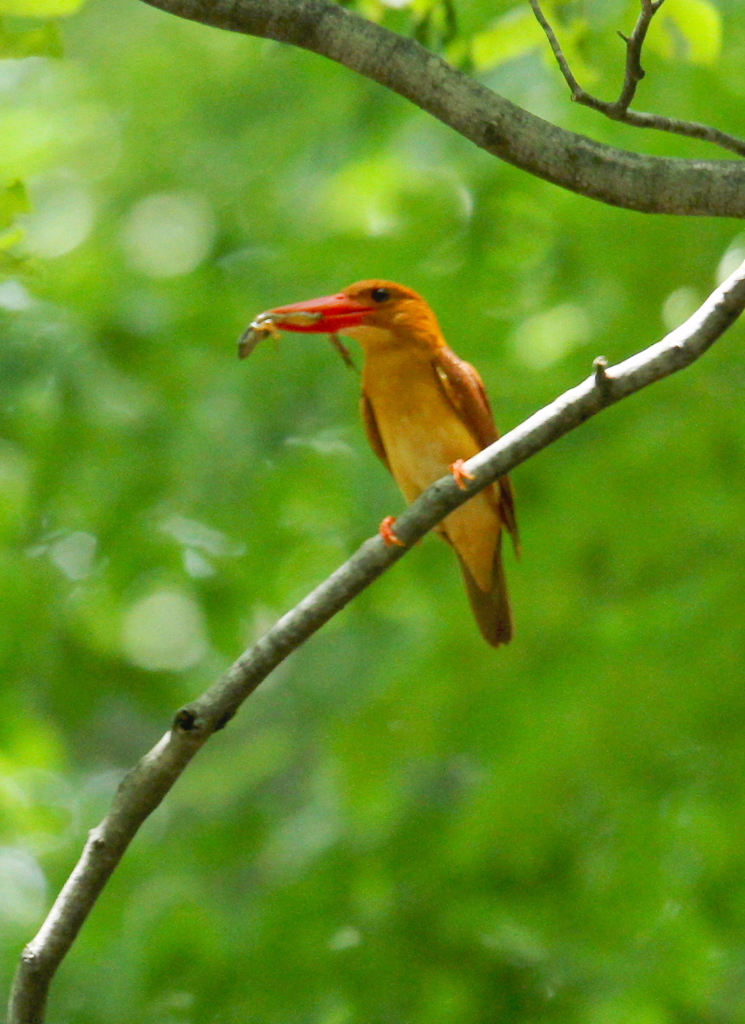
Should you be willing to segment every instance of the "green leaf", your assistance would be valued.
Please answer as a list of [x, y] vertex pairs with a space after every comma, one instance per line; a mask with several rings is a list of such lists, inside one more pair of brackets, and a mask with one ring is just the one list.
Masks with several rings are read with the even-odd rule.
[[717, 8], [708, 0], [667, 0], [650, 27], [647, 39], [648, 48], [667, 59], [684, 59], [696, 64], [711, 65], [715, 63], [721, 51], [722, 29], [721, 16]]
[[22, 58], [32, 56], [58, 57], [62, 55], [62, 47], [60, 34], [57, 27], [53, 22], [49, 22], [39, 27], [26, 30], [15, 30], [8, 27], [0, 17], [0, 58]]
[[475, 35], [472, 40], [472, 59], [477, 70], [488, 70], [523, 55], [545, 44], [545, 37], [541, 28], [529, 8], [515, 7], [497, 20], [489, 29]]
[[20, 257], [0, 249], [0, 277], [14, 276], [17, 277], [24, 274], [28, 274], [30, 269], [30, 263], [28, 257]]
[[4, 252], [22, 240], [24, 236], [24, 230], [18, 226], [9, 228], [4, 231], [0, 232], [0, 251]]
[[86, 0], [0, 0], [0, 15], [7, 15], [42, 19], [67, 16], [75, 13], [83, 4]]
[[0, 230], [5, 230], [12, 226], [17, 217], [23, 213], [29, 212], [30, 205], [25, 187], [21, 181], [15, 181], [6, 187], [0, 194]]
[[[546, 35], [530, 9], [526, 6], [510, 10], [484, 32], [477, 34], [472, 41], [472, 57], [476, 70], [487, 70], [526, 54], [532, 50], [539, 49], [548, 65], [555, 69], [556, 63]], [[557, 15], [557, 5], [546, 2], [544, 6], [544, 11], [560, 41], [564, 53], [576, 76], [585, 83], [590, 83], [596, 79], [596, 74], [583, 58], [582, 47], [588, 31], [588, 22], [583, 18], [576, 17], [562, 21]]]
[[17, 272], [23, 269], [23, 260], [10, 251], [16, 245], [23, 239], [25, 232], [23, 228], [16, 223], [16, 218], [29, 210], [29, 202], [23, 182], [15, 181], [5, 188], [0, 194], [0, 275]]
[[30, 205], [25, 187], [21, 181], [15, 181], [6, 187], [0, 194], [0, 230], [5, 230], [12, 226], [19, 214], [29, 212]]

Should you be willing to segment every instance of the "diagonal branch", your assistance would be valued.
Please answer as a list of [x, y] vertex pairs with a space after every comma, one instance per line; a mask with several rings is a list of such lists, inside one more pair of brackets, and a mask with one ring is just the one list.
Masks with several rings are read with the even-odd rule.
[[745, 157], [745, 140], [699, 122], [686, 121], [629, 109], [639, 82], [646, 76], [641, 64], [641, 53], [651, 21], [665, 0], [641, 0], [641, 9], [632, 34], [628, 37], [619, 32], [627, 47], [624, 82], [618, 99], [614, 102], [604, 101], [587, 92], [579, 83], [574, 75], [553, 29], [544, 14], [539, 0], [529, 0], [536, 18], [543, 29], [565, 80], [569, 86], [574, 101], [604, 114], [611, 119], [637, 127], [652, 128], [712, 143]]
[[745, 166], [737, 161], [650, 157], [611, 147], [555, 126], [508, 101], [420, 45], [327, 0], [143, 0], [150, 5], [184, 18], [225, 29], [288, 43], [332, 59], [403, 96], [491, 154], [562, 187], [609, 204], [648, 213], [745, 217]]
[[409, 547], [464, 501], [608, 406], [685, 367], [700, 357], [745, 310], [745, 261], [686, 322], [658, 343], [611, 368], [602, 357], [595, 361], [593, 374], [466, 463], [465, 468], [473, 477], [463, 492], [451, 475], [436, 482], [396, 520], [396, 532], [406, 547], [387, 547], [379, 536], [367, 540], [348, 561], [284, 616], [203, 695], [177, 712], [170, 730], [124, 779], [104, 820], [92, 830], [79, 861], [39, 931], [23, 952], [10, 999], [8, 1024], [43, 1024], [48, 990], [55, 973], [111, 875], [144, 820], [157, 807], [193, 757], [214, 731], [225, 725], [266, 676], [291, 653], [404, 554]]

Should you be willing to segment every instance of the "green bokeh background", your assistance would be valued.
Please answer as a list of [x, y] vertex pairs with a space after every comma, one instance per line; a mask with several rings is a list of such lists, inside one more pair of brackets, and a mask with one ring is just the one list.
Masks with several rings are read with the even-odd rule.
[[[180, 21], [130, 0], [95, 0], [59, 25], [65, 55], [0, 61], [0, 184], [25, 179], [30, 193], [25, 267], [0, 283], [0, 646], [4, 712], [0, 719], [0, 983], [6, 992], [22, 945], [32, 936], [124, 771], [163, 733], [176, 706], [199, 693], [256, 635], [336, 567], [402, 500], [366, 444], [357, 411], [358, 381], [322, 338], [288, 335], [239, 364], [234, 339], [257, 312], [377, 275], [400, 280], [427, 295], [456, 351], [479, 367], [504, 430], [586, 376], [597, 354], [616, 361], [653, 342], [691, 311], [745, 248], [737, 221], [651, 217], [600, 206], [497, 162], [400, 98], [317, 56]], [[519, 564], [507, 555], [517, 634], [509, 649], [489, 650], [475, 631], [451, 552], [430, 537], [280, 668], [198, 758], [133, 844], [54, 984], [49, 1020], [79, 1024], [689, 1024], [745, 1021], [745, 582], [745, 449], [743, 332], [736, 326], [699, 364], [605, 413], [514, 472], [524, 552]], [[649, 53], [638, 106], [745, 134], [745, 22], [739, 2], [719, 3], [725, 34], [716, 63], [694, 63], [678, 28]], [[548, 119], [621, 146], [684, 156], [721, 156], [705, 146], [619, 127], [572, 105], [546, 54], [515, 43], [513, 59], [477, 72], [498, 91]], [[622, 48], [613, 30], [631, 25], [636, 5], [603, 0], [554, 6], [588, 85], [609, 97], [618, 86]], [[511, 3], [459, 3], [459, 34], [448, 53], [465, 64], [471, 39], [498, 19], [508, 43]], [[385, 23], [409, 32], [412, 12], [388, 11]]]

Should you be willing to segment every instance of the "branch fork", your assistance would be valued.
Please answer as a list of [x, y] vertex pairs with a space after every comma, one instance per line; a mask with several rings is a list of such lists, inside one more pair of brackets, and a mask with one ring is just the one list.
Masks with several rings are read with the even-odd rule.
[[572, 101], [603, 113], [610, 119], [638, 127], [655, 129], [710, 142], [741, 156], [745, 156], [745, 140], [702, 123], [682, 120], [631, 110], [630, 106], [635, 96], [638, 84], [646, 76], [641, 61], [642, 50], [652, 18], [662, 7], [664, 0], [640, 0], [641, 9], [630, 37], [619, 31], [619, 35], [626, 45], [626, 59], [624, 80], [618, 99], [614, 101], [605, 101], [587, 92], [579, 83], [572, 71], [556, 35], [542, 9], [540, 0], [529, 0], [532, 9], [547, 38], [562, 74], [570, 89]]

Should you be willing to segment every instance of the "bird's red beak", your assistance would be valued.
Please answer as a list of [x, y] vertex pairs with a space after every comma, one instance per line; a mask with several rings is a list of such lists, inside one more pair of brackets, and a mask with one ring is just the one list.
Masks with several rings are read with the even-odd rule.
[[366, 315], [373, 308], [348, 297], [343, 292], [336, 295], [318, 298], [280, 307], [267, 311], [262, 317], [270, 317], [276, 329], [300, 332], [333, 334], [362, 324]]

